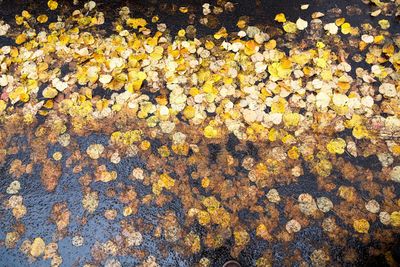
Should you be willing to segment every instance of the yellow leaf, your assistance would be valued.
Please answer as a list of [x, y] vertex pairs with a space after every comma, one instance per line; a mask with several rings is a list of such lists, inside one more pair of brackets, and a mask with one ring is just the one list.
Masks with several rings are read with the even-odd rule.
[[394, 211], [396, 212], [392, 212], [390, 216], [390, 220], [392, 225], [396, 227], [400, 227], [400, 212], [398, 211]]
[[297, 25], [294, 23], [292, 22], [288, 22], [283, 25], [283, 29], [288, 33], [295, 33], [297, 30]]
[[180, 7], [179, 6], [179, 10], [181, 13], [185, 13], [184, 14], [188, 12], [189, 8], [188, 10], [188, 7], [184, 6]]
[[45, 243], [42, 238], [38, 237], [36, 238], [35, 238], [31, 246], [30, 254], [34, 257], [38, 257], [42, 254], [44, 253], [45, 247]]
[[24, 10], [22, 12], [22, 17], [26, 19], [30, 19], [32, 15], [28, 12], [29, 11]]
[[346, 145], [346, 144], [345, 140], [341, 138], [337, 138], [330, 141], [326, 146], [328, 151], [333, 154], [342, 154], [344, 153], [344, 149]]
[[7, 105], [5, 101], [4, 100], [0, 100], [0, 114], [2, 114], [5, 109], [6, 109]]
[[186, 31], [183, 29], [182, 29], [178, 31], [178, 36], [180, 37], [184, 37], [186, 35]]
[[55, 98], [53, 97], [57, 96], [58, 92], [57, 90], [51, 87], [49, 87], [43, 90], [43, 96], [46, 98]]
[[50, 10], [54, 10], [57, 9], [58, 5], [58, 2], [54, 1], [55, 0], [51, 0], [47, 2], [47, 4]]
[[27, 39], [27, 38], [26, 34], [22, 33], [23, 34], [20, 34], [17, 36], [15, 41], [17, 45], [24, 43]]
[[239, 20], [237, 23], [238, 28], [243, 29], [246, 25], [246, 21], [244, 20]]
[[222, 38], [226, 38], [228, 35], [226, 28], [222, 27], [218, 32], [214, 34], [214, 38], [218, 40]]
[[343, 23], [341, 26], [341, 32], [344, 34], [349, 34], [351, 32], [351, 28], [352, 28], [350, 24], [351, 23], [345, 22], [347, 23]]
[[216, 138], [218, 135], [218, 130], [213, 127], [209, 125], [204, 128], [204, 136], [207, 138]]
[[283, 116], [283, 120], [286, 126], [297, 126], [300, 120], [300, 115], [297, 113], [285, 113]]
[[288, 157], [292, 159], [298, 159], [300, 155], [299, 150], [296, 146], [293, 146], [288, 152]]
[[47, 15], [41, 15], [37, 17], [37, 21], [40, 23], [45, 23], [49, 20], [48, 19]]
[[281, 13], [277, 14], [275, 17], [275, 21], [282, 23], [286, 22], [286, 19], [285, 14]]
[[128, 20], [127, 18], [126, 24], [131, 27], [135, 29], [137, 29], [139, 27], [145, 27], [147, 25], [147, 21], [145, 19], [141, 18], [129, 18]]
[[354, 229], [359, 233], [368, 233], [370, 226], [369, 222], [366, 220], [364, 219], [354, 220], [353, 225]]

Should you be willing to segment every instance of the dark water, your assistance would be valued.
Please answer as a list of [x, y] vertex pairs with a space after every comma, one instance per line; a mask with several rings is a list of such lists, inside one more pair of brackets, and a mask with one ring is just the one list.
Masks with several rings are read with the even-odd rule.
[[[82, 194], [77, 174], [73, 174], [71, 169], [63, 167], [63, 172], [55, 193], [49, 193], [44, 190], [39, 179], [32, 178], [39, 175], [41, 166], [36, 166], [33, 175], [21, 177], [22, 193], [28, 212], [22, 221], [26, 228], [25, 240], [40, 236], [45, 240], [46, 244], [52, 240], [55, 227], [48, 219], [53, 203], [67, 201], [68, 207], [72, 213], [71, 218], [81, 217], [85, 214], [81, 204]], [[91, 259], [89, 247], [96, 241], [104, 242], [120, 231], [118, 223], [112, 224], [103, 217], [104, 211], [112, 207], [119, 211], [116, 221], [120, 219], [122, 211], [122, 204], [105, 197], [107, 187], [117, 183], [115, 180], [107, 185], [96, 183], [93, 189], [99, 192], [100, 204], [95, 213], [89, 216], [88, 224], [82, 227], [73, 218], [69, 227], [69, 236], [58, 242], [60, 254], [63, 259], [63, 266], [81, 266]], [[309, 18], [311, 13], [315, 11], [323, 12], [334, 7], [345, 9], [346, 5], [357, 5], [361, 8], [367, 7], [358, 0], [314, 1], [282, 0], [278, 1], [239, 1], [234, 12], [220, 16], [220, 26], [224, 26], [230, 31], [237, 30], [236, 23], [240, 16], [250, 16], [250, 24], [274, 24], [274, 15], [283, 11], [289, 20], [295, 21], [298, 17]], [[191, 4], [201, 12], [201, 5], [207, 1], [98, 1], [98, 9], [105, 11], [106, 23], [103, 28], [109, 31], [111, 26], [107, 21], [112, 21], [117, 14], [117, 8], [126, 5], [130, 6], [133, 14], [138, 10], [137, 16], [145, 14], [159, 14], [160, 22], [164, 22], [175, 32], [187, 25], [187, 16], [177, 13], [173, 15], [159, 9], [164, 4]], [[212, 261], [212, 266], [219, 267], [229, 258], [229, 244], [217, 250], [203, 250], [190, 259], [183, 258], [172, 249], [167, 257], [160, 252], [160, 248], [167, 245], [162, 239], [155, 239], [150, 235], [145, 234], [143, 244], [137, 248], [149, 251], [155, 256], [161, 266], [191, 266], [203, 257], [207, 257]], [[33, 14], [48, 13], [46, 1], [3, 0], [0, 5], [0, 18], [9, 21], [18, 13], [25, 9]], [[282, 244], [269, 244], [266, 240], [251, 244], [241, 253], [239, 259], [244, 266], [254, 266], [255, 260], [260, 257], [267, 246], [272, 247], [275, 258], [275, 266], [282, 266], [279, 260], [285, 257], [282, 253]], [[137, 157], [123, 159], [120, 163], [109, 167], [118, 171], [118, 182], [135, 186], [138, 196], [143, 197], [152, 189], [127, 178], [134, 167], [147, 165]], [[291, 246], [300, 250], [304, 258], [324, 242], [320, 227], [312, 225], [302, 231]], [[24, 254], [15, 249], [10, 250], [0, 245], [0, 266], [48, 266], [50, 261], [40, 261], [29, 263]], [[150, 223], [157, 224], [157, 214], [161, 214], [170, 209], [176, 211], [178, 218], [183, 216], [180, 212], [182, 203], [176, 200], [161, 208], [150, 206], [141, 206], [135, 218], [141, 218]], [[312, 190], [318, 196], [315, 179], [310, 173], [306, 173], [297, 184], [277, 188], [282, 195]], [[18, 158], [25, 162], [29, 162], [29, 151], [7, 158], [7, 163], [0, 167], [0, 187], [2, 192], [13, 179], [6, 173], [13, 158]], [[368, 249], [362, 246], [358, 241], [354, 240], [354, 247], [359, 249], [360, 255], [359, 265], [365, 264], [371, 266], [385, 266], [382, 259], [363, 258]], [[0, 209], [0, 240], [4, 239], [12, 218], [11, 214]], [[93, 141], [106, 144], [107, 140], [105, 136], [97, 135], [79, 139], [82, 152]], [[370, 22], [376, 24], [379, 19], [364, 14], [347, 18], [352, 23]], [[139, 264], [138, 258], [121, 256], [117, 258], [123, 266], [134, 266]], [[78, 248], [71, 245], [71, 237], [78, 233], [84, 237], [85, 245]], [[376, 158], [359, 158], [357, 163], [366, 166], [376, 164]], [[199, 37], [216, 31], [196, 24]], [[0, 46], [12, 44], [11, 39], [0, 37]], [[63, 147], [50, 148], [50, 156], [55, 149], [63, 152], [65, 159], [68, 153]], [[69, 1], [59, 1], [60, 5], [69, 10], [72, 6]], [[392, 31], [399, 32], [399, 24], [392, 20]], [[300, 5], [310, 3], [310, 7], [307, 11], [300, 10]], [[339, 249], [336, 257], [344, 257]], [[333, 201], [336, 196], [328, 195]], [[19, 248], [22, 239], [16, 244]], [[251, 147], [248, 151], [255, 151]]]
[[[352, 23], [359, 24], [366, 22], [376, 24], [381, 17], [370, 17], [366, 11], [370, 8], [359, 0], [337, 0], [333, 1], [321, 0], [243, 0], [239, 1], [232, 1], [236, 7], [233, 12], [225, 12], [218, 16], [220, 24], [217, 25], [226, 27], [229, 32], [233, 31], [237, 31], [236, 23], [241, 16], [248, 16], [250, 20], [250, 25], [278, 25], [274, 20], [275, 15], [279, 13], [284, 13], [289, 21], [296, 21], [298, 17], [306, 18], [310, 18], [311, 14], [318, 11], [324, 13], [332, 8], [340, 8], [345, 16], [346, 6], [354, 6], [359, 7], [363, 11], [362, 15], [346, 16], [346, 20]], [[98, 9], [104, 12], [106, 20], [105, 29], [110, 30], [110, 23], [118, 14], [119, 7], [126, 6], [130, 7], [131, 14], [135, 16], [148, 16], [159, 15], [160, 21], [166, 23], [170, 29], [174, 32], [189, 25], [187, 14], [183, 14], [178, 11], [174, 12], [170, 11], [172, 6], [190, 6], [194, 8], [197, 19], [195, 24], [200, 37], [217, 31], [203, 26], [197, 22], [201, 15], [203, 3], [216, 4], [216, 1], [195, 0], [187, 1], [157, 0], [139, 1], [115, 0], [113, 1], [96, 1]], [[0, 18], [8, 21], [12, 20], [17, 13], [27, 10], [34, 15], [46, 14], [51, 18], [56, 18], [54, 12], [48, 12], [47, 1], [23, 0], [4, 0], [0, 2]], [[65, 14], [69, 14], [70, 10], [81, 8], [86, 1], [79, 1], [78, 5], [73, 5], [72, 1], [66, 1], [60, 0], [58, 12], [60, 10]], [[391, 22], [391, 31], [395, 33], [399, 33], [400, 27], [394, 16], [386, 18]], [[306, 10], [299, 9], [302, 4], [310, 4], [309, 8]]]

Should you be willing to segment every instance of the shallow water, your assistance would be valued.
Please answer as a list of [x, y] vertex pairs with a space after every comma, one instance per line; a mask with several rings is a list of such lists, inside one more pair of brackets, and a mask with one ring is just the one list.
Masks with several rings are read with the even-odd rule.
[[[18, 250], [24, 240], [40, 236], [47, 244], [52, 241], [58, 243], [59, 254], [62, 258], [62, 266], [82, 266], [90, 263], [96, 266], [104, 265], [108, 259], [118, 259], [122, 266], [137, 266], [143, 262], [143, 255], [134, 255], [142, 251], [155, 256], [160, 266], [194, 266], [204, 257], [208, 258], [213, 266], [218, 267], [231, 258], [231, 250], [234, 245], [234, 239], [231, 235], [220, 248], [215, 249], [203, 247], [199, 252], [188, 255], [186, 249], [181, 243], [167, 240], [164, 235], [155, 239], [153, 230], [160, 226], [174, 234], [165, 218], [168, 213], [173, 213], [178, 225], [185, 233], [194, 232], [203, 237], [208, 233], [198, 222], [188, 223], [182, 196], [176, 193], [167, 192], [166, 196], [171, 198], [163, 204], [146, 204], [139, 202], [152, 193], [152, 186], [129, 178], [134, 168], [139, 167], [149, 172], [155, 169], [160, 170], [166, 166], [149, 167], [149, 154], [124, 157], [118, 164], [111, 164], [108, 159], [101, 158], [94, 164], [84, 164], [83, 170], [78, 172], [73, 170], [74, 165], [66, 161], [76, 149], [85, 155], [88, 147], [94, 143], [109, 145], [109, 135], [100, 131], [83, 136], [72, 136], [74, 147], [62, 147], [58, 143], [46, 147], [48, 159], [57, 151], [62, 152], [63, 157], [60, 163], [62, 172], [54, 192], [49, 192], [44, 189], [40, 178], [43, 164], [34, 164], [32, 174], [24, 174], [19, 178], [22, 188], [19, 194], [23, 196], [23, 202], [28, 212], [19, 222], [25, 226], [23, 237], [16, 244], [16, 248], [10, 249], [0, 244], [0, 266], [50, 266], [50, 260], [29, 260], [27, 255]], [[291, 242], [274, 241], [270, 242], [257, 237], [254, 228], [249, 234], [251, 240], [239, 254], [237, 260], [244, 266], [255, 266], [256, 260], [268, 253], [273, 260], [273, 266], [304, 266], [294, 260], [301, 258], [307, 263], [311, 264], [310, 256], [315, 249], [323, 247], [329, 250], [335, 266], [386, 266], [386, 261], [382, 255], [370, 256], [370, 250], [383, 248], [397, 256], [399, 245], [391, 240], [398, 240], [398, 230], [390, 231], [390, 226], [372, 225], [371, 231], [382, 229], [382, 235], [392, 235], [385, 244], [379, 243], [380, 237], [375, 241], [373, 235], [368, 243], [354, 235], [347, 235], [343, 242], [357, 254], [356, 260], [350, 263], [344, 260], [347, 252], [339, 242], [334, 242], [324, 233], [319, 220], [310, 220], [309, 224], [298, 233]], [[348, 5], [356, 5], [363, 9], [367, 7], [358, 0], [318, 1], [310, 1], [310, 8], [306, 11], [300, 11], [300, 4], [304, 4], [308, 1], [241, 1], [234, 12], [220, 16], [220, 26], [225, 26], [229, 32], [237, 30], [236, 21], [241, 16], [249, 16], [252, 24], [275, 25], [274, 14], [284, 12], [288, 19], [295, 20], [299, 17], [309, 17], [314, 11], [323, 11], [335, 7], [344, 9]], [[139, 203], [137, 213], [129, 216], [128, 224], [134, 225], [139, 230], [151, 228], [142, 232], [143, 242], [133, 249], [126, 249], [116, 255], [93, 251], [96, 243], [104, 243], [111, 240], [120, 246], [122, 229], [120, 222], [127, 218], [122, 215], [126, 203], [119, 200], [130, 187], [134, 188]], [[152, 12], [160, 15], [160, 20], [169, 25], [172, 33], [176, 33], [183, 25], [187, 25], [187, 17], [179, 13], [172, 15], [159, 10], [163, 3], [179, 5], [185, 1], [151, 1], [143, 3], [125, 1], [99, 2], [98, 8], [104, 10], [106, 19], [111, 21], [117, 14], [116, 9], [125, 3], [139, 15]], [[249, 142], [244, 144], [231, 134], [223, 141], [212, 144], [206, 144], [210, 170], [223, 170], [227, 167], [221, 164], [225, 154], [229, 154], [240, 163], [248, 155], [256, 159], [260, 158], [258, 151], [260, 144]], [[296, 200], [297, 196], [305, 192], [312, 193], [314, 198], [327, 197], [336, 205], [340, 203], [340, 198], [336, 192], [329, 192], [321, 188], [320, 182], [304, 162], [304, 173], [294, 182], [276, 183], [274, 188], [278, 190], [281, 197]], [[18, 147], [18, 152], [8, 156], [0, 166], [0, 200], [3, 204], [8, 197], [5, 190], [15, 178], [8, 172], [15, 158], [21, 160], [22, 164], [29, 164], [35, 152], [29, 147], [35, 138], [27, 129], [26, 134], [11, 139], [5, 148]], [[85, 172], [94, 177], [95, 167], [102, 164], [106, 166], [108, 171], [116, 171], [118, 179], [107, 183], [91, 182], [90, 190], [98, 192], [99, 202], [97, 209], [91, 214], [84, 210], [81, 202], [86, 189], [81, 185], [80, 178]], [[33, 1], [4, 1], [0, 5], [0, 18], [9, 21], [16, 14], [27, 8], [36, 14], [48, 11], [44, 3]], [[66, 233], [58, 235], [56, 225], [50, 218], [54, 204], [65, 202], [71, 214]], [[376, 174], [382, 170], [382, 165], [375, 155], [354, 157], [348, 154], [340, 156], [345, 161]], [[357, 192], [362, 198], [369, 199], [370, 192], [360, 183], [351, 183], [343, 177], [340, 171], [335, 168], [332, 172], [332, 181], [337, 186], [354, 186]], [[7, 232], [12, 231], [16, 221], [8, 208], [0, 207], [0, 240], [4, 240]], [[236, 213], [242, 225], [253, 225], [259, 218], [259, 214], [248, 207], [231, 213]], [[197, 166], [185, 166], [189, 184], [193, 190], [191, 194], [199, 192], [206, 197], [212, 195], [203, 189], [199, 179], [193, 178], [191, 169]], [[278, 219], [280, 226], [284, 226], [291, 214], [284, 204], [276, 204], [276, 209], [279, 213]], [[234, 175], [225, 175], [225, 179], [235, 183], [249, 173], [239, 164]], [[378, 18], [372, 18], [363, 12], [363, 15], [349, 17], [348, 21], [355, 24], [363, 22], [377, 23]], [[342, 232], [352, 232], [352, 227], [348, 225], [333, 210], [327, 214], [334, 217]], [[387, 186], [393, 189], [394, 195], [398, 197], [400, 193], [400, 185], [389, 182], [375, 181], [383, 188]], [[197, 24], [199, 38], [215, 32], [215, 30]], [[73, 246], [71, 240], [76, 234], [84, 237], [84, 244], [80, 247]], [[150, 139], [154, 152], [162, 145], [171, 141]], [[112, 220], [107, 220], [104, 215], [105, 210], [115, 209], [118, 215]], [[182, 158], [177, 157], [165, 163], [171, 171]], [[393, 16], [391, 32], [398, 33], [400, 29], [398, 21]], [[0, 47], [11, 43], [10, 38], [0, 37]], [[201, 1], [187, 1], [195, 8], [201, 10]], [[111, 34], [111, 25], [107, 23], [101, 27]], [[65, 11], [72, 5], [59, 1]], [[99, 89], [98, 95], [106, 98], [106, 92]], [[299, 254], [288, 259], [288, 251]], [[265, 205], [266, 199], [263, 195], [258, 201]], [[133, 130], [140, 125], [128, 125]], [[281, 233], [277, 230], [271, 234], [277, 236]], [[343, 132], [343, 138], [352, 134]]]

